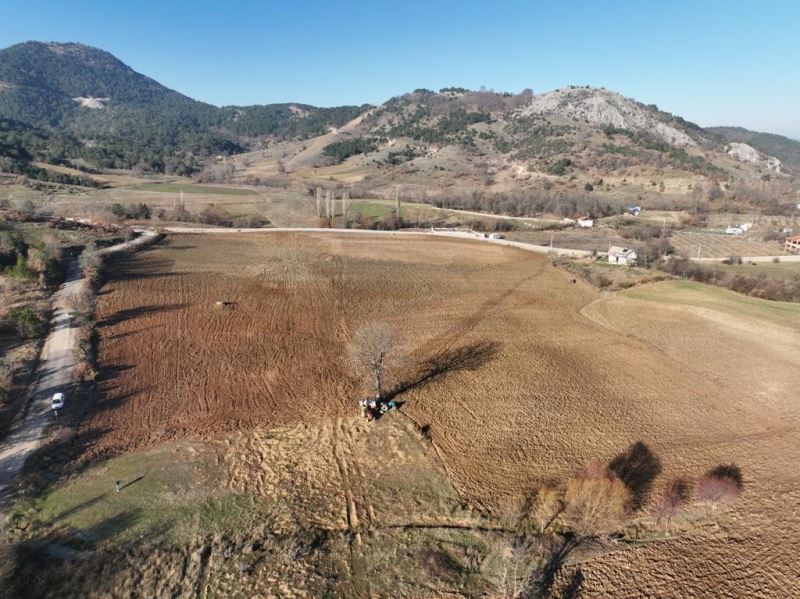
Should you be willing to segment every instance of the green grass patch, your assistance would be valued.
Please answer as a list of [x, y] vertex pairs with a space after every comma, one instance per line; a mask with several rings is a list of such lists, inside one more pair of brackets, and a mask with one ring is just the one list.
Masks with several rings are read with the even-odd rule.
[[[260, 503], [250, 494], [234, 494], [220, 487], [214, 462], [202, 446], [175, 444], [148, 451], [124, 455], [99, 464], [25, 504], [16, 507], [18, 514], [59, 530], [72, 531], [82, 539], [94, 542], [106, 541], [125, 542], [151, 536], [181, 544], [196, 534], [221, 534], [241, 530], [262, 517]], [[114, 482], [121, 481], [121, 491], [116, 492]]]
[[[395, 213], [395, 200], [370, 199], [368, 200], [360, 200], [350, 200], [348, 211], [348, 215], [353, 215], [359, 213], [366, 216], [374, 218], [382, 218], [389, 214]], [[435, 218], [441, 211], [437, 208], [427, 204], [401, 201], [401, 217], [408, 219], [413, 218], [422, 217]]]
[[126, 188], [133, 190], [166, 193], [177, 193], [181, 192], [193, 194], [220, 195], [228, 195], [245, 196], [258, 195], [255, 191], [250, 189], [212, 186], [199, 184], [169, 183], [146, 183], [133, 186]]
[[686, 280], [671, 280], [632, 288], [623, 292], [627, 297], [648, 301], [701, 307], [719, 311], [736, 316], [747, 316], [761, 319], [780, 325], [800, 330], [800, 304], [759, 299], [750, 297], [722, 288]]
[[800, 277], [800, 262], [783, 262], [773, 263], [757, 263], [751, 264], [747, 263], [740, 265], [712, 264], [711, 268], [721, 273], [729, 274], [756, 275], [763, 275], [773, 278], [785, 280], [792, 280]]

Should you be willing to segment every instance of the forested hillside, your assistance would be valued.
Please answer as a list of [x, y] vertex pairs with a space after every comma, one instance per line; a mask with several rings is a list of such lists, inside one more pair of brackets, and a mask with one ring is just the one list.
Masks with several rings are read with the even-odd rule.
[[358, 115], [365, 107], [318, 108], [306, 105], [276, 105], [220, 108], [191, 99], [135, 71], [107, 52], [79, 44], [29, 42], [0, 50], [0, 116], [40, 132], [18, 138], [17, 143], [28, 155], [38, 152], [34, 139], [43, 135], [67, 135], [74, 143], [58, 144], [57, 158], [83, 158], [100, 167], [145, 170], [189, 175], [200, 168], [202, 161], [210, 155], [240, 153], [250, 143], [261, 138], [304, 138], [323, 134], [328, 128], [340, 126]]

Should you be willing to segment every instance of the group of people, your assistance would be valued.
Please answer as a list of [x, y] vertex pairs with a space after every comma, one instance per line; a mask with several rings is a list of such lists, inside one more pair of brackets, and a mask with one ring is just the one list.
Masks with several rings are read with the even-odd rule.
[[400, 406], [396, 401], [392, 399], [385, 401], [378, 395], [373, 399], [363, 399], [359, 401], [362, 415], [364, 417], [369, 421], [373, 421], [385, 413], [390, 410], [396, 409]]

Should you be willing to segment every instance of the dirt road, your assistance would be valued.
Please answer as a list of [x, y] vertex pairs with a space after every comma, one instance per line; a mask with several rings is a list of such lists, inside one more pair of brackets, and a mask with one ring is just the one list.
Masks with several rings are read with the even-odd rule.
[[75, 330], [66, 309], [68, 299], [76, 294], [81, 284], [81, 272], [75, 259], [69, 265], [66, 281], [53, 296], [53, 315], [51, 321], [51, 331], [44, 346], [32, 395], [26, 407], [23, 418], [12, 427], [11, 432], [0, 447], [0, 508], [11, 495], [13, 481], [27, 459], [40, 445], [42, 433], [47, 423], [54, 418], [51, 408], [51, 400], [54, 392], [65, 391], [71, 381], [75, 363]]
[[[27, 460], [41, 444], [43, 431], [48, 423], [55, 417], [51, 407], [52, 394], [61, 391], [66, 391], [71, 382], [76, 361], [75, 348], [76, 337], [75, 329], [67, 312], [68, 300], [78, 292], [82, 283], [82, 274], [78, 265], [78, 259], [73, 259], [68, 266], [66, 280], [52, 297], [53, 314], [50, 325], [50, 332], [43, 348], [36, 379], [22, 418], [11, 429], [8, 436], [0, 444], [0, 510], [7, 503], [13, 492], [13, 481]], [[137, 239], [103, 249], [99, 253], [108, 254], [125, 250], [135, 249], [153, 241], [157, 235], [150, 231], [144, 231]], [[4, 516], [0, 511], [0, 525]]]

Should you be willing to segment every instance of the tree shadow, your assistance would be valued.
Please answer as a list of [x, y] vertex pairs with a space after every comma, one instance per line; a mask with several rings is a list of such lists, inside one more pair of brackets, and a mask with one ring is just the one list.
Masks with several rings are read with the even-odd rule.
[[[524, 595], [533, 599], [544, 599], [550, 595], [554, 585], [556, 577], [570, 555], [580, 544], [580, 540], [574, 533], [568, 532], [561, 537], [551, 549], [545, 565], [534, 574], [529, 583], [527, 591]], [[582, 573], [581, 580], [578, 584], [578, 590], [582, 582]], [[565, 593], [564, 597], [570, 597]]]
[[141, 306], [134, 308], [120, 310], [98, 322], [97, 327], [108, 327], [123, 321], [131, 320], [141, 316], [163, 312], [178, 310], [188, 306], [188, 303], [175, 303], [171, 304]]
[[2, 596], [10, 599], [52, 596], [52, 590], [59, 582], [70, 578], [65, 570], [85, 564], [87, 560], [102, 560], [112, 555], [107, 542], [113, 539], [126, 530], [136, 525], [141, 519], [141, 510], [135, 509], [120, 512], [85, 528], [52, 530], [18, 542], [11, 546], [8, 557], [11, 568], [7, 569], [8, 574], [0, 583], [2, 590]]
[[419, 364], [412, 375], [402, 381], [384, 397], [388, 400], [413, 389], [418, 388], [449, 373], [466, 370], [475, 370], [495, 359], [503, 343], [495, 341], [482, 341], [452, 349], [448, 349], [438, 353]]
[[662, 470], [660, 460], [645, 443], [638, 441], [630, 446], [627, 451], [618, 455], [610, 462], [609, 467], [625, 485], [631, 493], [631, 497], [628, 508], [634, 511], [640, 509], [646, 501], [654, 480]]
[[569, 583], [562, 593], [562, 599], [578, 599], [580, 596], [583, 583], [585, 578], [580, 568], [576, 569], [571, 578]]

